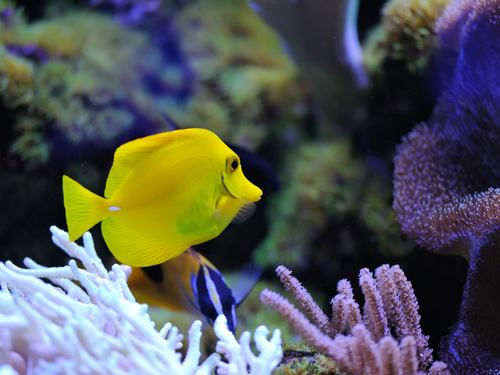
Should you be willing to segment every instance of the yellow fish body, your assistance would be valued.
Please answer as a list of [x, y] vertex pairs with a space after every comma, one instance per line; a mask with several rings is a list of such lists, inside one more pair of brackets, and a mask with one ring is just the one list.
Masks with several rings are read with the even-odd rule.
[[232, 290], [228, 287], [224, 278], [211, 262], [202, 255], [193, 249], [189, 248], [178, 256], [159, 265], [143, 268], [132, 268], [132, 272], [127, 282], [137, 302], [166, 308], [171, 310], [190, 313], [197, 318], [201, 318], [212, 325], [218, 315], [225, 314], [229, 329], [234, 333], [237, 322], [235, 309], [245, 298], [259, 278], [262, 270], [255, 267], [247, 269], [240, 273], [235, 286]]
[[63, 176], [63, 194], [70, 240], [74, 241], [97, 223], [102, 221], [102, 232], [109, 249], [120, 262], [135, 267], [144, 267], [159, 264], [178, 255], [190, 246], [207, 241], [219, 235], [231, 221], [241, 221], [253, 212], [254, 202], [260, 199], [262, 191], [246, 179], [242, 171], [239, 157], [212, 132], [205, 129], [183, 129], [137, 139], [120, 146], [115, 153], [113, 164], [108, 177], [103, 198], [91, 192], [67, 176]]

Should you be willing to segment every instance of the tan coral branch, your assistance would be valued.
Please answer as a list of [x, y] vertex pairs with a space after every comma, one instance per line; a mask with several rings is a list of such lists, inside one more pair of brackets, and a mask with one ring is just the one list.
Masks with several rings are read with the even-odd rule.
[[428, 346], [428, 341], [429, 337], [422, 334], [420, 323], [420, 316], [418, 313], [418, 303], [411, 284], [407, 279], [404, 273], [398, 265], [394, 265], [390, 270], [391, 275], [398, 289], [399, 296], [406, 319], [407, 326], [410, 331], [406, 334], [413, 336], [416, 342], [417, 352], [420, 364], [419, 369], [421, 370], [427, 367], [432, 361], [432, 350]]
[[397, 288], [391, 276], [389, 265], [382, 265], [376, 269], [375, 273], [377, 282], [379, 289], [384, 290], [382, 297], [386, 311], [388, 322], [390, 326], [394, 329], [397, 339], [400, 340], [409, 333], [403, 309], [399, 300]]
[[321, 309], [314, 301], [312, 297], [296, 278], [291, 275], [291, 271], [283, 266], [279, 266], [276, 271], [282, 282], [286, 290], [293, 294], [294, 299], [299, 302], [310, 317], [323, 332], [332, 337], [336, 334], [328, 318]]
[[353, 327], [357, 324], [362, 322], [361, 312], [360, 311], [359, 306], [354, 300], [352, 288], [348, 280], [343, 279], [338, 282], [337, 287], [339, 294], [331, 300], [332, 310], [332, 325], [334, 333], [349, 334], [352, 327]]
[[314, 346], [321, 352], [334, 356], [337, 354], [337, 348], [332, 348], [332, 340], [324, 334], [314, 325], [296, 308], [285, 298], [278, 293], [265, 289], [261, 292], [260, 299], [262, 303], [273, 308], [274, 310], [285, 318], [296, 333], [300, 335], [305, 341]]
[[377, 342], [383, 337], [390, 334], [388, 326], [387, 319], [381, 294], [376, 285], [371, 272], [366, 267], [360, 271], [359, 280], [360, 285], [365, 296], [364, 317], [364, 321], [366, 326], [372, 334], [372, 338]]

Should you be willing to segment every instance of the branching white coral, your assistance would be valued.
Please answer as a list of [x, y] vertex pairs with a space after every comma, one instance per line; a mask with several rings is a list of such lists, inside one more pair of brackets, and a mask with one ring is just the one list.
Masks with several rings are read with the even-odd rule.
[[[220, 353], [242, 353], [237, 356], [228, 356], [229, 363], [221, 362], [219, 354], [214, 353], [199, 366], [200, 353], [201, 321], [195, 321], [188, 332], [189, 344], [184, 362], [176, 351], [181, 347], [183, 336], [169, 322], [158, 333], [147, 312], [147, 305], [136, 303], [126, 283], [131, 268], [115, 264], [108, 273], [95, 251], [91, 235], [87, 232], [84, 236], [84, 248], [69, 241], [67, 233], [55, 227], [51, 227], [53, 242], [71, 256], [81, 261], [84, 269], [78, 267], [75, 260], [71, 260], [67, 267], [45, 268], [26, 257], [25, 264], [29, 269], [18, 268], [9, 261], [0, 264], [0, 374], [121, 374], [125, 373], [144, 374], [211, 375], [216, 366], [236, 368], [238, 372], [224, 372], [228, 374], [247, 374], [247, 364], [252, 374], [270, 374], [282, 356], [280, 333], [276, 330], [270, 341], [265, 340], [268, 332], [264, 326], [256, 329], [255, 338], [257, 348], [262, 352], [259, 357], [252, 355], [249, 344], [250, 332], [245, 332], [238, 343], [227, 327], [224, 316], [220, 316], [216, 321], [215, 333], [221, 340], [218, 345]], [[48, 278], [54, 285], [43, 282], [40, 277]], [[72, 281], [78, 281], [82, 288]]]
[[250, 332], [246, 331], [241, 335], [239, 344], [236, 340], [234, 336], [227, 328], [227, 321], [225, 315], [220, 315], [214, 323], [214, 330], [219, 340], [216, 347], [217, 352], [225, 355], [229, 363], [219, 362], [218, 375], [236, 375], [247, 374], [247, 364], [250, 370], [249, 374], [254, 375], [269, 374], [279, 363], [282, 357], [281, 338], [281, 334], [279, 330], [275, 330], [270, 341], [266, 339], [269, 332], [265, 326], [259, 326], [254, 333], [254, 338], [255, 344], [260, 353], [258, 357], [253, 354], [250, 348]]

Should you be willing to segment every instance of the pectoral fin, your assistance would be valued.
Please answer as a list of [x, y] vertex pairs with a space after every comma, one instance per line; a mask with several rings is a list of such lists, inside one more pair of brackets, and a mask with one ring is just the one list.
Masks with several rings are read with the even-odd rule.
[[214, 212], [213, 215], [216, 219], [228, 223], [241, 223], [245, 221], [252, 215], [255, 210], [255, 204], [251, 202], [239, 199], [227, 198], [220, 201], [218, 206]]
[[237, 307], [246, 297], [250, 292], [260, 277], [264, 269], [255, 263], [250, 262], [244, 265], [242, 269], [234, 276], [232, 282], [229, 286], [231, 289], [236, 302], [234, 303]]

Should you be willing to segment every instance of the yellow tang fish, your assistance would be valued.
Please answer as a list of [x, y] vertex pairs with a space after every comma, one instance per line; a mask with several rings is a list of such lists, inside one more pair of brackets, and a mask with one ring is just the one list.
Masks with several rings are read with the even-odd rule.
[[260, 199], [262, 191], [246, 179], [242, 171], [239, 157], [210, 130], [193, 128], [162, 133], [134, 140], [119, 147], [115, 153], [113, 164], [108, 177], [103, 198], [91, 192], [67, 176], [63, 176], [63, 190], [69, 236], [71, 241], [76, 240], [97, 223], [102, 221], [102, 232], [109, 249], [120, 262], [135, 267], [143, 267], [159, 264], [180, 254], [192, 245], [207, 241], [219, 235], [229, 223], [242, 221], [253, 212], [254, 202]]
[[250, 291], [260, 276], [262, 270], [254, 266], [239, 274], [235, 286], [232, 290], [228, 287], [224, 278], [211, 262], [195, 250], [189, 248], [177, 257], [155, 266], [142, 268], [132, 268], [132, 273], [128, 280], [129, 287], [138, 302], [156, 306], [160, 306], [171, 310], [190, 313], [197, 318], [202, 318], [208, 323], [212, 325], [218, 315], [225, 314], [229, 329], [234, 333], [237, 324], [235, 309], [243, 300]]

